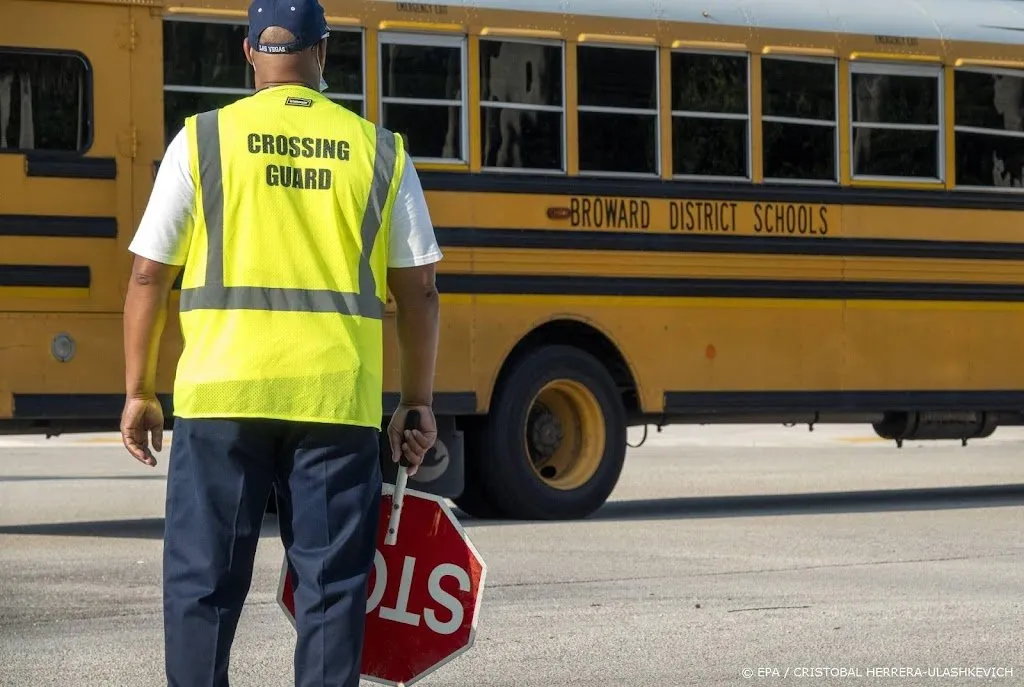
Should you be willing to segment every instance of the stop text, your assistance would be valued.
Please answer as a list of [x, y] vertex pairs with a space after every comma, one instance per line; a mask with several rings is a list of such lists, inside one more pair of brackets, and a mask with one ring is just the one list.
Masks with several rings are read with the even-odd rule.
[[446, 577], [454, 578], [459, 591], [468, 594], [472, 588], [469, 573], [459, 566], [449, 563], [439, 564], [427, 573], [420, 569], [419, 575], [427, 574], [427, 593], [432, 601], [446, 610], [447, 614], [439, 614], [432, 606], [415, 609], [422, 612], [422, 616], [410, 610], [410, 596], [413, 588], [417, 559], [411, 556], [405, 556], [394, 603], [388, 606], [382, 605], [385, 593], [389, 588], [393, 588], [394, 581], [390, 576], [384, 556], [377, 549], [374, 559], [373, 580], [366, 608], [367, 615], [379, 610], [379, 615], [383, 619], [417, 627], [422, 619], [430, 630], [441, 635], [451, 635], [462, 626], [464, 619], [464, 606], [462, 602], [443, 588], [441, 584]]

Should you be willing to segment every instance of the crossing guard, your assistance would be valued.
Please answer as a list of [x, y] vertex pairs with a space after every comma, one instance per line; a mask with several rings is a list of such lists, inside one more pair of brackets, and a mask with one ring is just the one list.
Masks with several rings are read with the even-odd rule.
[[[162, 314], [158, 304], [183, 264], [179, 311], [184, 344], [174, 383], [174, 435], [168, 472], [164, 550], [164, 602], [166, 669], [170, 686], [226, 685], [230, 650], [250, 584], [263, 515], [272, 486], [276, 487], [282, 540], [295, 586], [295, 683], [303, 687], [358, 684], [368, 580], [373, 563], [381, 497], [379, 446], [383, 389], [383, 313], [390, 281], [398, 308], [402, 362], [430, 360], [403, 376], [403, 400], [388, 429], [393, 450], [417, 466], [437, 436], [431, 405], [438, 314], [433, 265], [441, 255], [436, 248], [411, 268], [393, 268], [395, 201], [416, 181], [401, 137], [354, 114], [322, 95], [328, 29], [318, 0], [256, 0], [249, 9], [250, 33], [244, 48], [257, 76], [257, 92], [224, 107], [186, 118], [175, 160], [169, 147], [159, 176], [173, 176], [189, 190], [177, 213], [175, 257], [145, 247], [162, 190], [160, 177], [132, 249], [138, 256], [125, 308], [127, 400], [121, 426], [127, 448], [143, 463], [154, 464], [145, 435], [152, 430], [156, 449], [163, 420], [152, 379]], [[410, 408], [421, 416], [418, 431], [401, 431]]]

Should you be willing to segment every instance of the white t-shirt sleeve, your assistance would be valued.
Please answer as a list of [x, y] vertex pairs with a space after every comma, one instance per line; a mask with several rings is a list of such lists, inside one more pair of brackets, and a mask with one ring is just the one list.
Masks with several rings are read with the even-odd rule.
[[388, 268], [408, 268], [421, 266], [440, 261], [443, 256], [436, 239], [433, 227], [420, 181], [411, 158], [407, 157], [402, 178], [393, 207], [390, 235]]
[[186, 262], [193, 225], [192, 217], [196, 193], [189, 169], [186, 133], [183, 127], [169, 145], [161, 162], [148, 204], [129, 250], [136, 255], [161, 263], [180, 266]]
[[[160, 166], [146, 210], [129, 248], [132, 253], [161, 263], [180, 266], [186, 262], [193, 226], [192, 216], [196, 195], [196, 191], [188, 166], [188, 152], [186, 134], [182, 128], [168, 146]], [[410, 268], [441, 261], [443, 255], [438, 245], [420, 181], [411, 159], [407, 159], [392, 213], [388, 268]]]

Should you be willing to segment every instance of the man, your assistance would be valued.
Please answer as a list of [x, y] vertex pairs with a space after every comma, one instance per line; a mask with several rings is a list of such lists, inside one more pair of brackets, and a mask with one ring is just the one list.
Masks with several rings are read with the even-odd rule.
[[[157, 355], [172, 284], [183, 267], [180, 318], [185, 343], [174, 383], [174, 436], [168, 471], [164, 552], [165, 673], [171, 686], [228, 685], [229, 652], [250, 583], [263, 514], [273, 484], [277, 489], [281, 536], [296, 583], [295, 685], [356, 687], [359, 677], [368, 579], [375, 547], [381, 488], [378, 441], [382, 414], [382, 322], [388, 286], [397, 304], [402, 402], [388, 428], [393, 461], [404, 455], [415, 470], [437, 437], [431, 403], [439, 317], [433, 265], [441, 259], [417, 175], [400, 138], [322, 97], [328, 29], [318, 0], [255, 0], [249, 10], [249, 35], [242, 47], [255, 72], [256, 93], [223, 108], [191, 117], [165, 152], [148, 207], [130, 249], [136, 255], [124, 311], [127, 398], [121, 427], [126, 449], [144, 465], [156, 465], [147, 437], [160, 452], [164, 418], [155, 395]], [[403, 432], [407, 411], [416, 409], [421, 417], [418, 431]]]

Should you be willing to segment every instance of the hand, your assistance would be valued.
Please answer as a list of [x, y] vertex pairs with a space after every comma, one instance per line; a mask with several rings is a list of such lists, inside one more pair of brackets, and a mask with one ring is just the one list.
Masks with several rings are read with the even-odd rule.
[[162, 407], [155, 396], [128, 397], [123, 411], [120, 428], [124, 445], [132, 456], [145, 465], [154, 466], [158, 463], [149, 448], [146, 434], [151, 432], [153, 446], [157, 452], [162, 451], [162, 433], [164, 422]]
[[[416, 473], [426, 454], [435, 444], [437, 437], [436, 421], [430, 406], [400, 404], [393, 415], [388, 427], [388, 433], [394, 462], [398, 462], [403, 455], [411, 465], [407, 469], [410, 477]], [[419, 428], [415, 430], [404, 431], [407, 413], [412, 410], [418, 411], [420, 416]]]

